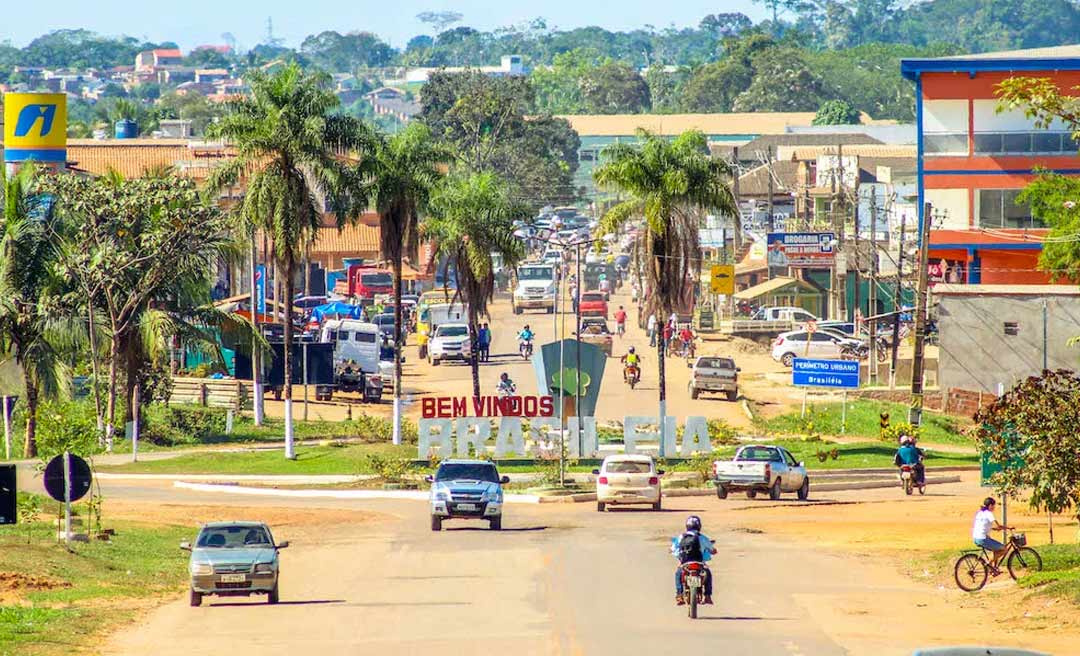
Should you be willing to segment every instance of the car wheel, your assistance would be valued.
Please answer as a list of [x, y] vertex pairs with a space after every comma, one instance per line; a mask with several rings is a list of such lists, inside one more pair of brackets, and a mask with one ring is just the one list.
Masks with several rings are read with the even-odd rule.
[[769, 489], [769, 498], [772, 500], [779, 500], [781, 497], [781, 481], [778, 477]]
[[489, 522], [489, 528], [496, 531], [501, 530], [502, 527], [501, 516], [497, 516], [491, 518]]
[[795, 358], [794, 354], [790, 353], [785, 353], [781, 358], [781, 362], [784, 366], [789, 368], [793, 367], [793, 362]]
[[690, 387], [690, 395], [691, 399], [695, 400], [699, 398], [699, 392], [696, 388], [692, 387]]
[[756, 498], [757, 493], [756, 490], [750, 489], [752, 490], [747, 490], [746, 493], [747, 498], [752, 500]]
[[431, 530], [437, 532], [441, 530], [442, 518], [436, 515], [431, 515]]
[[190, 606], [195, 607], [201, 606], [203, 598], [203, 594], [192, 589], [190, 592]]
[[603, 502], [598, 502], [597, 505], [597, 511], [602, 513], [603, 512], [604, 512], [606, 508], [606, 504]]
[[432, 366], [439, 366], [440, 362], [441, 361], [437, 358], [432, 358], [431, 361]]
[[809, 495], [809, 479], [804, 477], [804, 482], [797, 492], [797, 498], [803, 501], [807, 500]]
[[657, 511], [661, 511], [662, 507], [662, 500], [657, 499], [659, 500], [653, 504], [652, 505], [652, 511], [657, 512]]
[[419, 352], [418, 354], [419, 358], [423, 359], [427, 358], [427, 346], [423, 345], [419, 347]]
[[738, 395], [738, 390], [728, 391], [726, 397], [729, 402], [733, 402], [737, 401]]
[[279, 589], [278, 584], [276, 581], [273, 589], [269, 592], [267, 600], [269, 604], [279, 604]]
[[727, 498], [728, 492], [727, 488], [721, 485], [717, 485], [717, 495], [719, 499], [723, 500]]

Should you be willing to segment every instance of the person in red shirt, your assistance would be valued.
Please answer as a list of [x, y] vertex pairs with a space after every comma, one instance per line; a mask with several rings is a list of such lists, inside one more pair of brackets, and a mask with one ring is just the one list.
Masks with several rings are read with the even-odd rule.
[[693, 332], [687, 323], [679, 332], [679, 338], [682, 344], [683, 354], [686, 355], [692, 355], [693, 351], [692, 350], [694, 338]]
[[617, 331], [617, 335], [621, 337], [625, 334], [625, 326], [627, 315], [622, 305], [620, 305], [614, 316], [616, 323]]
[[665, 345], [669, 346], [669, 354], [670, 352], [670, 346], [672, 343], [672, 338], [674, 334], [674, 325], [670, 322], [666, 322], [663, 331], [663, 339]]

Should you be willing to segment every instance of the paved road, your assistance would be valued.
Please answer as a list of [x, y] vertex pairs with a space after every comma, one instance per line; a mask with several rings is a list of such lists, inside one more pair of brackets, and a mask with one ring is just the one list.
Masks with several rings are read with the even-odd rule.
[[[326, 527], [318, 540], [299, 541], [283, 553], [282, 605], [270, 607], [256, 600], [211, 598], [202, 608], [189, 608], [185, 596], [152, 612], [146, 622], [118, 636], [103, 650], [109, 654], [189, 655], [193, 653], [334, 654], [623, 654], [715, 652], [767, 656], [828, 656], [869, 651], [835, 644], [811, 616], [809, 598], [866, 590], [866, 567], [835, 556], [810, 552], [765, 536], [732, 530], [749, 502], [697, 498], [667, 499], [665, 512], [619, 511], [598, 515], [590, 504], [516, 505], [509, 507], [504, 531], [490, 532], [480, 523], [450, 522], [442, 533], [430, 532], [423, 502], [244, 499], [224, 499], [224, 504], [367, 509], [390, 515], [384, 522]], [[666, 542], [690, 512], [700, 512], [722, 551], [714, 567], [717, 584], [716, 603], [695, 623], [673, 604], [673, 560], [666, 553]], [[164, 485], [108, 483], [105, 495], [132, 501], [209, 502], [208, 496], [176, 491]], [[874, 654], [906, 653], [884, 650], [873, 644]]]

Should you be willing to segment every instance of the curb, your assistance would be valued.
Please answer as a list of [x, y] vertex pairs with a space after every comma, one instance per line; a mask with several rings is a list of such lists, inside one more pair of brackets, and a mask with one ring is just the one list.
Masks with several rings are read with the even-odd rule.
[[[234, 485], [224, 485], [175, 481], [173, 487], [199, 492], [253, 496], [301, 498], [358, 499], [382, 499], [415, 500], [428, 501], [430, 492], [406, 490], [283, 490], [271, 488], [257, 488]], [[533, 504], [540, 503], [540, 497], [533, 495], [506, 494], [504, 498], [504, 503], [524, 503]]]
[[102, 472], [95, 475], [102, 480], [164, 481], [216, 482], [220, 483], [243, 482], [263, 482], [287, 484], [346, 484], [368, 479], [374, 477], [369, 475], [269, 475], [235, 474], [135, 474]]

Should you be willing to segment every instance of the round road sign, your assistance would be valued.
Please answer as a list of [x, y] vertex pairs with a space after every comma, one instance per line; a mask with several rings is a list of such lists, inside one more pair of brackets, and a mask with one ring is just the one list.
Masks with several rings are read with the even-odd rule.
[[808, 321], [806, 324], [806, 331], [811, 334], [815, 333], [817, 329], [817, 325], [816, 321]]
[[[91, 469], [85, 460], [75, 455], [70, 454], [70, 501], [80, 500], [89, 491], [92, 478]], [[45, 469], [43, 478], [45, 488], [50, 497], [61, 502], [65, 501], [64, 488], [64, 455], [61, 454], [50, 460]]]

